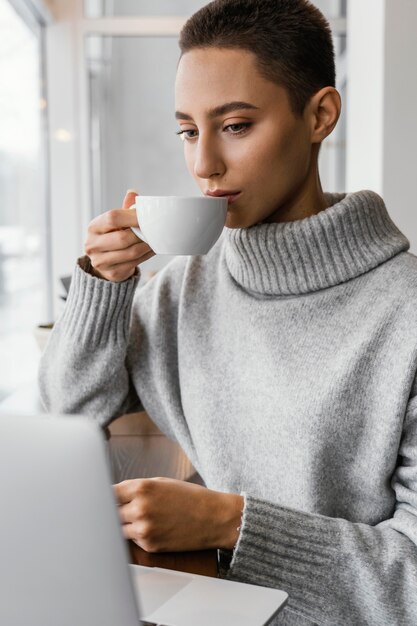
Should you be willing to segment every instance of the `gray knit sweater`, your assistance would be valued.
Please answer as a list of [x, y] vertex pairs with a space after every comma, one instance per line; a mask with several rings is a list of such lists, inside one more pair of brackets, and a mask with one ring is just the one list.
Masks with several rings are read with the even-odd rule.
[[382, 199], [370, 190], [349, 194], [326, 194], [328, 208], [316, 215], [289, 223], [260, 224], [244, 229], [226, 229], [207, 256], [177, 257], [135, 293], [138, 277], [118, 284], [95, 278], [83, 270], [83, 259], [77, 265], [65, 310], [55, 326], [41, 364], [40, 385], [43, 400], [50, 410], [91, 415], [103, 425], [140, 403], [166, 435], [178, 441], [210, 489], [244, 494], [245, 504], [241, 533], [233, 554], [221, 553], [225, 577], [287, 590], [289, 605], [273, 624], [344, 626], [417, 626], [417, 258], [408, 252], [409, 242], [390, 219]]

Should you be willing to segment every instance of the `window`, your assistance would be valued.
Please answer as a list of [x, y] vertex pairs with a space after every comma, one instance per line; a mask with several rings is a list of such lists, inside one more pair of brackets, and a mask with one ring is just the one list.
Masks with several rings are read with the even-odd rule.
[[209, 2], [205, 1], [197, 0], [140, 0], [139, 2], [136, 0], [85, 0], [85, 13], [86, 17], [120, 16], [129, 16], [138, 15], [143, 16], [190, 15]]
[[42, 93], [42, 29], [36, 21], [23, 19], [7, 0], [0, 0], [0, 117], [0, 359], [0, 400], [18, 387], [35, 379], [40, 353], [33, 335], [36, 325], [45, 320], [51, 312], [48, 303], [48, 284], [46, 230], [46, 156], [44, 148], [44, 120], [46, 101]]
[[[106, 37], [90, 36], [87, 43], [87, 62], [90, 92], [91, 138], [93, 183], [93, 207], [96, 215], [120, 204], [127, 188], [137, 188], [141, 195], [199, 195], [199, 190], [187, 172], [181, 143], [176, 135], [178, 127], [174, 117], [174, 83], [179, 51], [177, 37]], [[148, 59], [156, 59], [157, 73]]]

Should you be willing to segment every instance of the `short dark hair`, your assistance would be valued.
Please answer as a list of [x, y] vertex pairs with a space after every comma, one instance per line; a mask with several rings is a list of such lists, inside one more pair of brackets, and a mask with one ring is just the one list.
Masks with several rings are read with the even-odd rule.
[[293, 113], [297, 116], [301, 116], [310, 97], [324, 86], [336, 86], [334, 47], [329, 23], [317, 7], [307, 0], [214, 0], [199, 10], [188, 19], [181, 31], [179, 41], [181, 56], [192, 49], [213, 47], [224, 48], [240, 48], [250, 51], [256, 55], [258, 70], [263, 77], [286, 88]]

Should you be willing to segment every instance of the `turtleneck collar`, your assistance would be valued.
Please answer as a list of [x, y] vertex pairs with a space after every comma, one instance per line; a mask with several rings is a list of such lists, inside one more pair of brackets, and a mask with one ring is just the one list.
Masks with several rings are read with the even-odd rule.
[[243, 288], [259, 294], [281, 296], [312, 292], [348, 281], [378, 266], [402, 251], [408, 250], [410, 243], [392, 221], [381, 197], [373, 191], [365, 190], [354, 193], [325, 193], [327, 208], [312, 216], [291, 222], [258, 224], [247, 228], [235, 229], [225, 228], [224, 239], [224, 253], [227, 266], [232, 276]]

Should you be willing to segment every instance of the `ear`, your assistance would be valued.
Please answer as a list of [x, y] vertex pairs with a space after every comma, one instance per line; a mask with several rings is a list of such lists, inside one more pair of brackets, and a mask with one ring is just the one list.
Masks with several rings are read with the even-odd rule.
[[310, 139], [312, 144], [322, 142], [334, 129], [340, 116], [341, 108], [341, 98], [339, 93], [334, 87], [324, 87], [312, 96], [307, 106], [306, 111], [310, 128]]

